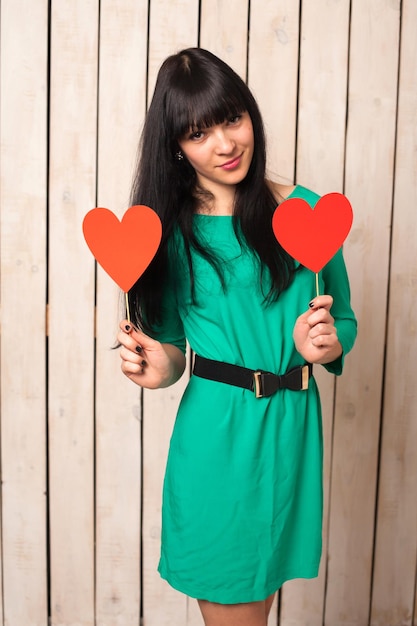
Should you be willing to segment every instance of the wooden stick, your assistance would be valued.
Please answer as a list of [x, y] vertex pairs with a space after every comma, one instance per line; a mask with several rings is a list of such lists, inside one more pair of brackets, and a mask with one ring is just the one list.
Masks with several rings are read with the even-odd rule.
[[129, 305], [128, 292], [125, 292], [125, 301], [126, 305], [127, 319], [129, 322], [131, 321], [130, 316], [130, 310]]

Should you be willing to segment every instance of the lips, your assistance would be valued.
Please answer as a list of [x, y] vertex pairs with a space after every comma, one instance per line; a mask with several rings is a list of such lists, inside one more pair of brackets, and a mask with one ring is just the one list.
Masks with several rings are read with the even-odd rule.
[[242, 154], [227, 162], [222, 164], [220, 167], [221, 169], [230, 170], [234, 169], [239, 166], [242, 158]]

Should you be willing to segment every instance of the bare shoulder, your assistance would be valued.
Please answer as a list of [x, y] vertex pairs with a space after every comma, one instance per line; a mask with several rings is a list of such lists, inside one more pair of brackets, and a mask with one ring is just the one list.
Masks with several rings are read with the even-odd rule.
[[296, 186], [294, 185], [285, 185], [272, 181], [268, 180], [267, 183], [277, 201], [277, 202], [281, 202], [287, 198], [294, 190]]

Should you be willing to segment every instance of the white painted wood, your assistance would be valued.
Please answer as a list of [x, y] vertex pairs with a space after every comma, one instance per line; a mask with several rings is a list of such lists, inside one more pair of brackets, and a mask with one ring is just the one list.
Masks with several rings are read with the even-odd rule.
[[1, 254], [1, 397], [2, 547], [0, 622], [8, 626], [20, 624], [47, 624], [46, 502], [45, 343], [46, 235], [47, 115], [47, 46], [48, 2], [40, 0], [37, 4], [26, 0], [3, 0], [1, 7], [1, 64], [0, 68], [1, 126], [0, 192], [1, 220], [0, 244]]
[[187, 606], [186, 621], [187, 625], [198, 626], [204, 626], [204, 622], [197, 600], [191, 598], [187, 598]]
[[275, 595], [268, 619], [268, 623], [267, 626], [276, 626], [278, 623], [279, 618], [278, 611], [278, 603], [279, 593], [278, 591]]
[[417, 204], [417, 131], [415, 115], [417, 108], [417, 44], [413, 25], [417, 24], [417, 3], [406, 0], [403, 4], [399, 98], [392, 243], [386, 367], [381, 457], [371, 619], [372, 626], [391, 624], [412, 625], [413, 617], [417, 552], [417, 457], [415, 447], [417, 439], [417, 391], [415, 381], [417, 339], [414, 309], [417, 295], [417, 263], [414, 251], [417, 238], [417, 222], [415, 208]]
[[274, 0], [263, 0], [260, 7], [258, 3], [251, 3], [248, 66], [248, 83], [254, 94], [260, 107], [264, 122], [267, 139], [268, 161], [268, 176], [272, 179], [285, 184], [294, 183], [295, 171], [298, 72], [299, 36], [299, 0], [285, 0], [278, 2]]
[[242, 78], [246, 79], [247, 65], [248, 18], [248, 0], [222, 0], [215, 2], [211, 0], [201, 0], [200, 46], [207, 49], [218, 56], [232, 67]]
[[149, 47], [148, 65], [149, 63], [148, 98], [152, 95], [155, 86], [156, 76], [160, 66], [167, 56], [174, 54], [187, 47], [194, 47], [198, 45], [198, 30], [199, 4], [198, 0], [156, 0], [152, 0], [150, 4]]
[[[96, 622], [103, 626], [138, 625], [140, 620], [140, 606], [141, 574], [140, 570], [141, 494], [141, 390], [121, 374], [119, 350], [112, 350], [122, 313], [119, 289], [99, 266], [97, 273], [96, 429]], [[129, 194], [140, 129], [145, 111], [146, 53], [147, 15], [148, 2], [133, 0], [105, 0], [100, 6], [100, 55], [97, 204], [112, 209], [120, 219], [128, 206]]]
[[347, 136], [345, 193], [354, 206], [355, 218], [353, 228], [345, 247], [345, 255], [352, 280], [353, 305], [358, 317], [359, 331], [357, 344], [349, 358], [348, 373], [338, 383], [336, 405], [332, 475], [328, 578], [325, 617], [325, 626], [365, 625], [369, 618], [374, 528], [376, 476], [378, 455], [387, 295], [388, 266], [395, 136], [396, 95], [399, 28], [399, 2], [370, 0], [366, 4], [355, 0], [352, 4], [349, 89], [348, 103], [349, 109]]
[[[348, 53], [349, 15], [349, 1], [331, 2], [321, 0], [314, 3], [304, 3], [302, 11], [298, 111], [297, 182], [322, 194], [336, 191], [343, 192], [344, 158]], [[322, 559], [318, 578], [313, 580], [298, 580], [290, 582], [283, 586], [281, 611], [281, 626], [321, 626], [323, 617], [327, 564], [327, 544], [329, 513], [329, 494], [330, 490], [335, 386], [335, 378], [320, 367], [315, 367], [315, 375], [320, 390], [323, 415], [324, 461], [324, 490], [323, 545]], [[306, 307], [311, 295], [306, 293]], [[312, 285], [315, 278], [312, 273]]]
[[52, 625], [73, 624], [90, 626], [94, 624], [94, 339], [94, 261], [83, 239], [81, 225], [86, 211], [95, 205], [96, 183], [96, 151], [98, 40], [98, 0], [64, 0], [52, 3], [51, 22], [50, 165], [49, 223], [50, 227], [49, 289], [50, 305], [49, 328], [49, 405], [51, 560], [51, 599]]
[[349, 0], [319, 0], [313, 3], [304, 3], [302, 13], [300, 59], [300, 76], [298, 110], [298, 132], [297, 181], [303, 184], [312, 185], [317, 192], [322, 194], [332, 191], [343, 192], [343, 171], [345, 140], [349, 23]]

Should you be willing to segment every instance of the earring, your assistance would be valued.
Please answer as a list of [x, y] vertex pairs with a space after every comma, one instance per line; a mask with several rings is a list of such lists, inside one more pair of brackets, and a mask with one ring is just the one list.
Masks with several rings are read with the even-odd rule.
[[180, 161], [184, 160], [184, 156], [182, 152], [181, 151], [177, 151], [179, 152], [176, 152], [174, 156], [177, 161]]

